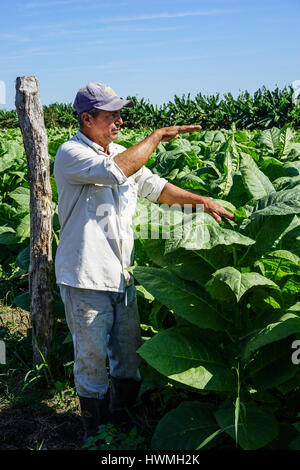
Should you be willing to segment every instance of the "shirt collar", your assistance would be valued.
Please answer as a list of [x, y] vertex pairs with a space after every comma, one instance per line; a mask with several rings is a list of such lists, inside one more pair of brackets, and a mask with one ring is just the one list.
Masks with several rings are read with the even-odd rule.
[[95, 142], [90, 139], [83, 133], [79, 130], [78, 130], [76, 135], [78, 139], [79, 139], [97, 151], [99, 150], [103, 152], [104, 152], [104, 148]]

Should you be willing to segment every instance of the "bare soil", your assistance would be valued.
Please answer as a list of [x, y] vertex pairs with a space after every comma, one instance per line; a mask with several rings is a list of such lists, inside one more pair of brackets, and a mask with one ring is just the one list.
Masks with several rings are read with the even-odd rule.
[[[23, 370], [17, 371], [1, 385], [0, 396], [0, 450], [77, 450], [81, 449], [83, 433], [80, 415], [78, 398], [71, 397], [63, 401], [56, 399], [46, 390], [38, 389], [38, 384], [32, 391], [28, 391], [16, 400], [16, 398], [24, 383], [24, 376], [30, 367], [26, 370], [27, 363], [23, 363]], [[11, 308], [0, 304], [0, 328], [9, 330], [11, 336], [21, 339], [25, 338], [30, 327], [30, 316], [28, 312], [20, 308]], [[17, 347], [13, 352], [22, 365], [22, 354], [17, 352]], [[6, 372], [0, 363], [0, 375]]]
[[50, 401], [46, 401], [35, 406], [29, 406], [25, 404], [10, 406], [5, 406], [0, 408], [0, 450], [80, 450], [82, 441], [82, 429], [80, 416], [78, 410], [65, 412], [61, 412], [54, 410]]

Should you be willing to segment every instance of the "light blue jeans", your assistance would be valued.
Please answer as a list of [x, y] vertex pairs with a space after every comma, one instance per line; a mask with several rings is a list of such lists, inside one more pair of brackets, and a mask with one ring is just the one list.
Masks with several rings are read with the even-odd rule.
[[136, 352], [141, 345], [141, 339], [140, 320], [137, 306], [136, 291], [134, 284], [127, 287], [127, 292], [123, 293], [76, 288], [70, 286], [59, 284], [61, 296], [64, 303], [67, 323], [73, 339], [74, 353], [74, 378], [76, 390], [79, 396], [90, 398], [102, 398], [106, 392], [109, 384], [106, 363], [108, 355], [110, 375], [119, 378], [130, 378], [141, 380], [139, 369], [140, 358]]

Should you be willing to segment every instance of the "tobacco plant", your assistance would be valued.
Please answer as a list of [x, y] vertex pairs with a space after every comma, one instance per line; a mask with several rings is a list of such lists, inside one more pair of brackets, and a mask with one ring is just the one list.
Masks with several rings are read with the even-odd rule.
[[[153, 266], [134, 266], [131, 270], [137, 282], [141, 286], [172, 314], [177, 324], [166, 328], [155, 304], [149, 320], [156, 333], [142, 345], [138, 352], [147, 363], [172, 383], [199, 393], [199, 400], [184, 401], [160, 420], [153, 435], [152, 444], [155, 449], [196, 449], [214, 447], [228, 434], [235, 445], [245, 449], [272, 448], [299, 448], [299, 424], [295, 423], [299, 409], [296, 395], [299, 391], [300, 379], [299, 361], [292, 361], [293, 345], [300, 343], [299, 265], [300, 248], [299, 237], [300, 189], [299, 146], [291, 129], [287, 127], [280, 130], [276, 128], [260, 133], [237, 132], [234, 128], [228, 133], [208, 132], [166, 145], [165, 150], [155, 160], [152, 169], [179, 185], [215, 196], [217, 201], [235, 214], [235, 222], [224, 221], [219, 225], [210, 215], [192, 213], [185, 224], [173, 222], [166, 228], [166, 209], [141, 200], [135, 220], [136, 233]], [[172, 234], [165, 235], [171, 226]]]

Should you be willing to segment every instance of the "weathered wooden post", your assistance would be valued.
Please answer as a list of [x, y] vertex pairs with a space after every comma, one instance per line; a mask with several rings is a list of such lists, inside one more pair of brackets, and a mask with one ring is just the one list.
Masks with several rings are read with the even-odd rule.
[[53, 213], [51, 205], [52, 201], [52, 193], [50, 181], [50, 170], [48, 150], [48, 140], [44, 122], [43, 110], [40, 100], [37, 79], [33, 76], [24, 76], [16, 78], [16, 108], [22, 133], [27, 160], [28, 178], [30, 185], [30, 251], [29, 284], [32, 331], [33, 357], [33, 365], [43, 362], [40, 351], [48, 363], [51, 358], [51, 350], [54, 312], [54, 306], [51, 282], [52, 258], [52, 235]]

